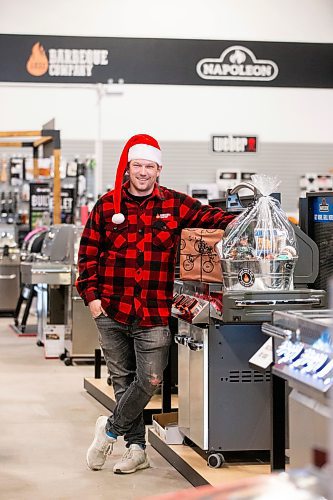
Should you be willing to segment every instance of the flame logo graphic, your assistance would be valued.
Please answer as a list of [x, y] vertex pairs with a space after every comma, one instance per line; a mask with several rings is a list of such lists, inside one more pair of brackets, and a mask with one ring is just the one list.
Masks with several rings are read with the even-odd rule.
[[255, 281], [255, 276], [251, 270], [247, 269], [241, 269], [238, 274], [238, 280], [241, 285], [248, 288], [249, 287], [253, 286], [253, 285]]
[[238, 49], [231, 55], [230, 55], [229, 59], [232, 64], [241, 64], [245, 62], [246, 58], [246, 56], [244, 52]]
[[47, 72], [49, 63], [44, 49], [42, 45], [38, 42], [33, 45], [31, 54], [27, 62], [26, 67], [27, 71], [33, 76], [42, 76]]

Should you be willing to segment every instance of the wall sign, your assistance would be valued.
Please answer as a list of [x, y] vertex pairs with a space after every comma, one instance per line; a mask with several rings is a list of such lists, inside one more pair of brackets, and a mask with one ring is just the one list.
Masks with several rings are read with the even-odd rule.
[[74, 206], [75, 196], [74, 188], [68, 187], [62, 187], [61, 190], [61, 222], [63, 223], [70, 224], [74, 223]]
[[38, 183], [30, 182], [29, 217], [30, 231], [36, 228], [44, 225], [48, 225], [49, 221], [50, 205], [50, 195], [51, 191], [50, 187], [48, 183]]
[[[30, 182], [29, 219], [30, 228], [31, 230], [43, 225], [49, 225], [53, 217], [53, 193], [48, 183]], [[74, 188], [68, 187], [61, 187], [61, 223], [65, 223], [69, 224], [74, 222], [75, 196], [75, 192]]]
[[333, 222], [333, 196], [323, 197], [318, 197], [314, 198], [313, 207], [313, 220], [316, 222], [323, 222], [321, 223]]
[[257, 136], [244, 136], [224, 135], [219, 136], [212, 136], [212, 148], [213, 152], [220, 153], [257, 153]]
[[40, 42], [36, 42], [32, 47], [31, 53], [26, 64], [26, 69], [29, 74], [36, 77], [42, 76], [46, 74], [53, 77], [91, 77], [96, 66], [104, 66], [108, 65], [108, 50], [104, 49], [89, 49], [49, 48], [47, 54]]
[[216, 85], [333, 88], [333, 75], [331, 59], [333, 44], [293, 43], [249, 41], [179, 39], [80, 37], [1, 34], [0, 39], [0, 80], [4, 82], [83, 83], [107, 83], [110, 78], [116, 82], [122, 78], [126, 84]]
[[200, 77], [204, 79], [238, 81], [269, 81], [274, 80], [277, 76], [279, 71], [276, 63], [269, 60], [258, 60], [252, 51], [243, 46], [232, 46], [222, 52], [220, 58], [203, 59], [197, 63], [197, 72]]

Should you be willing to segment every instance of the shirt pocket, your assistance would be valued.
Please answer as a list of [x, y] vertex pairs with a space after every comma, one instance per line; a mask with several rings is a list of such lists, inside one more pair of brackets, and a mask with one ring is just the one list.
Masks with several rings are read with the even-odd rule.
[[152, 246], [161, 250], [168, 250], [172, 248], [175, 244], [177, 237], [177, 231], [178, 225], [176, 221], [168, 221], [158, 220], [153, 223], [152, 228]]
[[106, 226], [106, 232], [105, 230], [106, 238], [106, 249], [117, 252], [123, 251], [127, 248], [128, 244], [128, 224], [126, 220], [124, 223], [117, 225], [111, 223]]

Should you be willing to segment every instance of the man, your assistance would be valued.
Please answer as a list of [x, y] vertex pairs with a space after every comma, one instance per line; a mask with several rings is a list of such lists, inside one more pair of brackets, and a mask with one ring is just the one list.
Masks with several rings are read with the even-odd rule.
[[[150, 466], [145, 450], [145, 427], [143, 419], [143, 410], [162, 380], [167, 361], [171, 337], [168, 325], [172, 301], [175, 260], [181, 231], [184, 227], [225, 228], [232, 218], [219, 209], [201, 205], [198, 201], [184, 194], [158, 185], [157, 181], [162, 169], [161, 151], [158, 142], [150, 136], [141, 134], [133, 137], [126, 144], [119, 160], [114, 190], [107, 193], [98, 200], [90, 215], [82, 236], [79, 252], [79, 275], [76, 285], [97, 324], [100, 335], [100, 341], [115, 393], [116, 405], [114, 412], [109, 418], [102, 416], [97, 419], [94, 440], [87, 453], [87, 466], [93, 470], [101, 469], [119, 436], [123, 436], [127, 444], [127, 450], [121, 461], [114, 465], [114, 473], [131, 473]], [[125, 170], [130, 179], [122, 186]]]

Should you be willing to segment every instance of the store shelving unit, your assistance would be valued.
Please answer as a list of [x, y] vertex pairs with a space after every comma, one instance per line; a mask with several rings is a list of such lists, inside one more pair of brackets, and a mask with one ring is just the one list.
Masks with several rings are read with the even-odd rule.
[[33, 175], [36, 180], [39, 174], [38, 161], [40, 147], [46, 148], [49, 156], [54, 155], [54, 176], [53, 191], [54, 203], [53, 224], [61, 224], [61, 187], [60, 168], [61, 150], [60, 131], [52, 129], [43, 129], [41, 130], [7, 131], [0, 131], [0, 148], [32, 148], [33, 152]]

